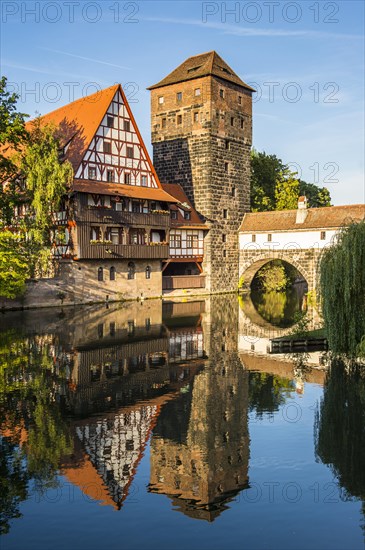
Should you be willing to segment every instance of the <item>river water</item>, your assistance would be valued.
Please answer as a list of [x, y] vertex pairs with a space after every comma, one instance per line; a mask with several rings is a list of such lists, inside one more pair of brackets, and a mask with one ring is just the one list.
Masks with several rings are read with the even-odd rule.
[[[0, 407], [1, 451], [0, 474], [1, 549], [155, 549], [359, 549], [364, 547], [365, 511], [365, 379], [361, 368], [333, 360], [324, 352], [278, 355], [270, 353], [270, 339], [290, 332], [304, 304], [291, 295], [281, 300], [271, 296], [239, 299], [234, 295], [212, 297], [196, 301], [162, 302], [158, 300], [74, 309], [70, 308], [8, 313], [0, 316]], [[313, 311], [308, 313], [307, 328], [315, 328], [320, 320]]]

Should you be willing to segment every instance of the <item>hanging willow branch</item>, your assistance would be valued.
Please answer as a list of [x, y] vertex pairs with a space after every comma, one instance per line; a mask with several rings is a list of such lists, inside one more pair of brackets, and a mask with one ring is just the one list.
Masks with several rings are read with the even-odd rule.
[[354, 223], [343, 229], [340, 234], [336, 244], [324, 252], [321, 263], [320, 278], [320, 289], [322, 309], [330, 347], [334, 353], [344, 353], [354, 356], [363, 354], [364, 350], [365, 328], [365, 220], [360, 223]]

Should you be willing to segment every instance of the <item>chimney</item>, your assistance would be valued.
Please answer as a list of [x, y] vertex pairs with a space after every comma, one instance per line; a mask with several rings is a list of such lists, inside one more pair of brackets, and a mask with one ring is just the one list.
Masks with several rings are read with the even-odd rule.
[[304, 196], [300, 196], [298, 200], [298, 205], [296, 213], [296, 224], [303, 224], [306, 219], [308, 213], [307, 206], [307, 198]]

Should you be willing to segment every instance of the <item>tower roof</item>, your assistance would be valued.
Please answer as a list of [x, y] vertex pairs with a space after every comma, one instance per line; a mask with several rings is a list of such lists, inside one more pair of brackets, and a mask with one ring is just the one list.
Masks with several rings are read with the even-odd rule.
[[240, 79], [237, 75], [221, 57], [214, 51], [211, 51], [206, 53], [201, 54], [191, 57], [186, 60], [167, 76], [159, 82], [146, 89], [150, 90], [155, 89], [173, 84], [211, 75], [233, 83], [248, 90], [256, 91]]

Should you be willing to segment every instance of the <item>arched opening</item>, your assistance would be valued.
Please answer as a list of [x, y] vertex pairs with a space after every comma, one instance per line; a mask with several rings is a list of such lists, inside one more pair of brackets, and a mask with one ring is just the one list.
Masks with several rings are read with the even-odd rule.
[[114, 266], [112, 266], [111, 268], [110, 266], [109, 278], [110, 276], [110, 281], [115, 281], [116, 277], [116, 270]]
[[135, 264], [133, 262], [129, 262], [128, 265], [128, 279], [130, 280], [135, 279]]
[[145, 270], [145, 277], [146, 279], [150, 279], [151, 277], [151, 267], [149, 266], [147, 266]]
[[101, 281], [99, 282], [103, 281], [103, 269], [104, 268], [100, 267], [98, 269], [98, 281]]

